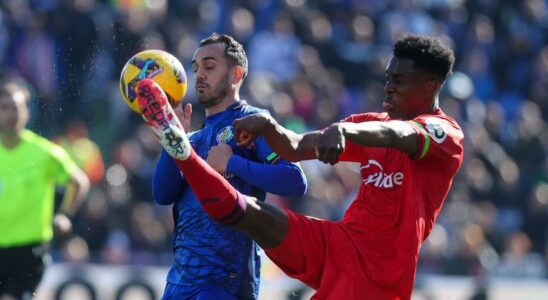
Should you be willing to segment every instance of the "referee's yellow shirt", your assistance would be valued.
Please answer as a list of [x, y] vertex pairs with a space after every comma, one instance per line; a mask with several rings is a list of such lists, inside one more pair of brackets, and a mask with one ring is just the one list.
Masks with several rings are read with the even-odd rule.
[[67, 183], [71, 175], [77, 168], [64, 149], [29, 130], [23, 130], [21, 142], [14, 149], [6, 149], [0, 142], [0, 248], [24, 245], [49, 241], [53, 237], [52, 221], [54, 209], [55, 186]]

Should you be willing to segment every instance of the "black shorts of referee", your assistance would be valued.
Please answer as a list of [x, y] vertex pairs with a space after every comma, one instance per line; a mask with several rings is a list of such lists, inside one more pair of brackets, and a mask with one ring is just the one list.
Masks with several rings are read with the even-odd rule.
[[49, 252], [49, 244], [45, 243], [34, 244], [14, 247], [0, 248], [0, 299], [4, 296], [11, 296], [12, 298], [24, 300], [31, 299], [35, 293], [44, 273], [46, 265], [50, 259]]

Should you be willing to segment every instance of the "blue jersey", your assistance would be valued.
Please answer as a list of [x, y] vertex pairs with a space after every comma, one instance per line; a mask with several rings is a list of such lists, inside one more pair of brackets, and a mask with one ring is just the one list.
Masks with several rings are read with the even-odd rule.
[[[161, 204], [173, 204], [173, 213], [175, 222], [174, 241], [175, 261], [168, 274], [167, 281], [174, 284], [193, 286], [216, 286], [236, 295], [241, 299], [256, 299], [258, 295], [260, 268], [259, 250], [254, 241], [244, 234], [215, 222], [205, 213], [196, 197], [184, 179], [184, 174], [177, 176], [180, 172], [171, 158], [164, 151], [157, 166], [153, 182], [154, 199]], [[275, 154], [260, 136], [251, 149], [236, 146], [232, 124], [234, 119], [250, 114], [264, 111], [249, 105], [244, 101], [238, 101], [222, 112], [207, 117], [203, 129], [190, 133], [189, 138], [191, 144], [198, 155], [207, 160], [209, 148], [221, 142], [231, 145], [234, 154], [230, 160], [224, 177], [240, 192], [263, 201], [267, 192], [297, 196], [302, 196], [306, 190], [306, 181], [299, 166], [281, 159]]]

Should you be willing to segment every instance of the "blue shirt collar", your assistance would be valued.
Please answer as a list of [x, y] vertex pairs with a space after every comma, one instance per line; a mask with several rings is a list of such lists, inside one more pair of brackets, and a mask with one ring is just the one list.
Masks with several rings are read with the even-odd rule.
[[241, 108], [242, 106], [247, 105], [247, 101], [245, 100], [239, 100], [229, 106], [223, 111], [216, 113], [207, 117], [204, 124], [205, 126], [205, 123], [211, 122], [215, 120], [224, 115], [227, 111], [232, 110], [237, 110]]

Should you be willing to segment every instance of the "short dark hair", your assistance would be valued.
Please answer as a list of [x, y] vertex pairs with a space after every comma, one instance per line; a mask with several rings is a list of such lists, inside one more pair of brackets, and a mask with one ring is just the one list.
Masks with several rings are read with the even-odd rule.
[[248, 71], [248, 62], [246, 54], [244, 49], [242, 45], [231, 36], [226, 34], [221, 34], [214, 32], [208, 37], [200, 41], [199, 47], [211, 44], [219, 43], [223, 43], [225, 46], [225, 56], [230, 63], [234, 65], [238, 65], [242, 67], [244, 72], [243, 78], [247, 77]]
[[414, 67], [427, 72], [433, 75], [438, 79], [444, 81], [451, 73], [455, 59], [453, 50], [442, 43], [438, 38], [427, 36], [412, 34], [406, 34], [397, 40], [394, 46], [393, 53], [394, 57], [410, 59], [414, 61]]

